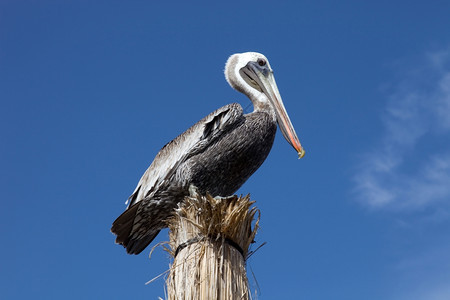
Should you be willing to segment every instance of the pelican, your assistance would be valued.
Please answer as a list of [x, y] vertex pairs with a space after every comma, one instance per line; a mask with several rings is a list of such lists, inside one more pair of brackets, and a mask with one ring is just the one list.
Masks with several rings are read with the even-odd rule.
[[232, 88], [244, 94], [253, 102], [254, 111], [245, 115], [241, 106], [236, 103], [226, 105], [212, 112], [162, 148], [141, 178], [129, 199], [129, 206], [113, 223], [111, 230], [117, 236], [116, 243], [123, 245], [129, 254], [140, 254], [166, 225], [166, 221], [183, 198], [189, 194], [189, 188], [194, 185], [200, 193], [208, 193], [213, 196], [229, 196], [236, 192], [261, 165], [271, 150], [278, 124], [285, 139], [297, 152], [300, 159], [305, 154], [282, 101], [270, 64], [264, 55], [254, 52], [234, 54], [228, 58], [225, 68], [225, 77]]

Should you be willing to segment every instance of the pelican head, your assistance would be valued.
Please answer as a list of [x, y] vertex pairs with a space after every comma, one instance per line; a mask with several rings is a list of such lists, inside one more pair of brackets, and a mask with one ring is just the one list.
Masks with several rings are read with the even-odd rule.
[[238, 91], [248, 96], [253, 103], [255, 111], [265, 111], [271, 114], [276, 120], [281, 130], [283, 135], [288, 142], [297, 152], [300, 158], [304, 157], [305, 152], [299, 140], [288, 115], [284, 106], [273, 75], [273, 71], [266, 57], [260, 53], [252, 52], [233, 54], [227, 61], [225, 69], [225, 75], [226, 79], [231, 86]]

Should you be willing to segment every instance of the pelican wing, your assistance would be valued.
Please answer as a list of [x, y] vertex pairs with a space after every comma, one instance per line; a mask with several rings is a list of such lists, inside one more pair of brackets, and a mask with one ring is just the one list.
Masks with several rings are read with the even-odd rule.
[[210, 143], [235, 126], [242, 119], [243, 113], [242, 107], [236, 103], [232, 103], [216, 110], [201, 120], [163, 147], [156, 156], [152, 163], [143, 175], [133, 193], [129, 198], [130, 203], [129, 207], [147, 197], [152, 195], [155, 190], [176, 171], [179, 165], [194, 155], [203, 151]]

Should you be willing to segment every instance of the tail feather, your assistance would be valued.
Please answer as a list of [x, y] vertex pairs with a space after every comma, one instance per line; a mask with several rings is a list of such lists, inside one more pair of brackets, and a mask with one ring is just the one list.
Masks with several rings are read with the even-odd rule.
[[136, 237], [132, 235], [132, 231], [134, 224], [135, 219], [138, 209], [139, 203], [135, 204], [125, 211], [114, 221], [112, 225], [111, 232], [117, 236], [115, 243], [123, 245], [126, 249], [127, 253], [132, 254], [138, 254], [144, 250], [158, 234], [160, 230], [151, 230], [143, 236]]
[[117, 236], [116, 241], [117, 244], [121, 244], [127, 246], [124, 244], [130, 235], [134, 222], [138, 207], [138, 204], [130, 207], [121, 214], [113, 223], [111, 228], [111, 232]]
[[126, 210], [113, 222], [111, 230], [116, 236], [116, 243], [124, 246], [129, 254], [138, 254], [144, 250], [152, 241], [162, 229], [166, 227], [167, 218], [171, 216], [180, 200], [182, 200], [187, 193], [182, 187], [175, 186], [165, 189], [157, 194], [133, 204]]
[[124, 245], [128, 254], [138, 254], [142, 252], [153, 240], [158, 234], [161, 230], [155, 230], [157, 231], [152, 231], [148, 234], [144, 236], [137, 239], [131, 238], [130, 237], [127, 241], [127, 245], [126, 246]]
[[113, 223], [110, 231], [116, 235], [116, 243], [122, 245], [126, 250], [128, 254], [138, 254], [142, 252], [153, 240], [158, 234], [161, 230], [161, 227], [150, 226], [145, 233], [145, 235], [137, 235], [132, 232], [135, 225], [136, 214], [137, 214], [140, 203], [136, 203], [123, 212]]

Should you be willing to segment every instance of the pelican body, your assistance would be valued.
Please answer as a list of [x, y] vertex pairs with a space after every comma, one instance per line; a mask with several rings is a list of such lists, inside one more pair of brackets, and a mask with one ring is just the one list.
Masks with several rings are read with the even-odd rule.
[[261, 165], [268, 155], [272, 147], [278, 124], [284, 136], [297, 152], [300, 159], [305, 154], [285, 109], [269, 63], [264, 55], [254, 52], [233, 54], [228, 60], [225, 69], [225, 76], [228, 82], [234, 89], [247, 95], [253, 103], [254, 111], [245, 115], [241, 106], [236, 103], [229, 104], [216, 110], [201, 120], [163, 147], [142, 177], [130, 198], [128, 208], [114, 221], [111, 231], [117, 235], [116, 243], [123, 245], [129, 254], [140, 254], [166, 225], [166, 221], [183, 198], [188, 195], [190, 186], [195, 186], [201, 194], [208, 193], [214, 196], [229, 196], [236, 192]]

